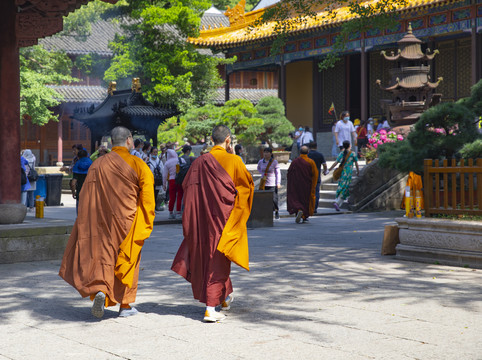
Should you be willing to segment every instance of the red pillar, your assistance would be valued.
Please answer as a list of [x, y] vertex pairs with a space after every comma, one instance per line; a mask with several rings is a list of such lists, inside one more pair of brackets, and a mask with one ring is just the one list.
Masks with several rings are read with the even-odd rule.
[[360, 117], [362, 121], [366, 121], [368, 118], [368, 87], [367, 74], [368, 70], [367, 63], [367, 55], [366, 50], [364, 44], [364, 39], [360, 40], [363, 42], [361, 50], [361, 67], [360, 71], [361, 79], [361, 117]]
[[0, 67], [0, 167], [2, 174], [0, 184], [0, 204], [20, 204], [20, 121], [19, 117], [20, 109], [19, 55], [16, 36], [16, 8], [14, 0], [2, 0], [0, 3], [0, 13], [2, 17], [0, 25]]

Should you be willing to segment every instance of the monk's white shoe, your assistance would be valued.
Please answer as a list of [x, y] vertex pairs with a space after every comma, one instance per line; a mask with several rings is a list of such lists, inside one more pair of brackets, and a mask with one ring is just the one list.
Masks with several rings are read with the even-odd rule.
[[205, 310], [204, 322], [219, 322], [225, 319], [226, 317], [225, 315], [219, 312], [214, 311], [214, 312], [206, 310], [206, 312]]
[[126, 317], [138, 314], [139, 313], [137, 309], [134, 307], [129, 308], [131, 309], [124, 308], [120, 308], [118, 316], [121, 317]]
[[95, 296], [93, 302], [93, 304], [91, 310], [92, 315], [97, 318], [102, 318], [104, 314], [105, 298], [105, 294], [102, 292], [98, 292]]
[[226, 300], [222, 302], [221, 306], [222, 306], [221, 310], [223, 311], [227, 311], [230, 310], [230, 304], [234, 301], [234, 297], [233, 294], [231, 294], [225, 299]]
[[300, 223], [302, 219], [303, 213], [303, 211], [301, 210], [299, 210], [296, 216], [295, 222], [298, 223]]

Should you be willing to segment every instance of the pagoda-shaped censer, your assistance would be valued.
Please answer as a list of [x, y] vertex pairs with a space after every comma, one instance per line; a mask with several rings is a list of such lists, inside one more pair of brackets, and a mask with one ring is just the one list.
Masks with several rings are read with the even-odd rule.
[[414, 124], [426, 109], [434, 105], [440, 101], [441, 94], [434, 94], [434, 89], [436, 89], [442, 79], [440, 76], [437, 82], [430, 82], [430, 66], [428, 62], [434, 59], [435, 55], [439, 53], [437, 49], [430, 54], [429, 48], [424, 55], [421, 49], [422, 41], [415, 37], [412, 33], [411, 23], [409, 23], [407, 33], [398, 43], [399, 48], [396, 56], [392, 51], [391, 55], [387, 55], [385, 51], [380, 52], [386, 60], [397, 62], [397, 67], [390, 69], [390, 85], [387, 87], [383, 87], [380, 80], [375, 81], [382, 89], [392, 93], [392, 100], [382, 100], [381, 105], [392, 127]]

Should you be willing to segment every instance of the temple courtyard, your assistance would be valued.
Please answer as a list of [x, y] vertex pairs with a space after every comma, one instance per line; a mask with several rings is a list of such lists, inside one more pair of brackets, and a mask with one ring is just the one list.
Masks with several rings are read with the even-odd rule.
[[[308, 224], [295, 224], [293, 217], [283, 217], [270, 228], [249, 229], [251, 271], [247, 272], [233, 265], [232, 278], [235, 290], [235, 300], [224, 323], [203, 324], [203, 306], [192, 298], [189, 284], [169, 269], [182, 238], [181, 224], [156, 225], [143, 250], [138, 295], [136, 305], [141, 314], [127, 318], [117, 318], [118, 307], [107, 309], [101, 322], [90, 314], [91, 302], [81, 296], [57, 275], [61, 260], [0, 264], [2, 291], [0, 298], [0, 359], [276, 359], [482, 359], [482, 270], [402, 261], [392, 256], [381, 256], [380, 251], [385, 225], [392, 225], [401, 212], [326, 214], [312, 218]], [[72, 201], [63, 207], [45, 209], [52, 222], [58, 213], [59, 222], [72, 221], [75, 215]]]

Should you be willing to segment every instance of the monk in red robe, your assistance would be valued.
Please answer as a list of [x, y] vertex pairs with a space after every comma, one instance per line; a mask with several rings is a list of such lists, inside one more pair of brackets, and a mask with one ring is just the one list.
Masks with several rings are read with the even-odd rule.
[[111, 152], [99, 158], [91, 165], [80, 194], [78, 215], [66, 247], [59, 273], [62, 278], [76, 289], [84, 297], [90, 296], [93, 303], [91, 313], [100, 319], [104, 313], [104, 307], [120, 303], [119, 316], [123, 317], [136, 314], [137, 310], [129, 304], [135, 301], [137, 290], [141, 249], [152, 230], [155, 215], [154, 182], [152, 172], [143, 160], [128, 153], [133, 146], [132, 136], [128, 128], [116, 127], [111, 132], [113, 148]]
[[316, 198], [316, 185], [318, 177], [318, 170], [314, 161], [308, 157], [309, 149], [306, 145], [300, 148], [300, 156], [293, 161], [290, 166], [287, 173], [287, 209], [290, 214], [296, 214], [296, 223], [306, 222], [309, 216], [312, 216], [314, 211]]
[[203, 321], [216, 322], [225, 319], [224, 313], [216, 311], [215, 307], [221, 305], [223, 310], [229, 310], [233, 297], [233, 290], [230, 278], [230, 267], [232, 262], [249, 271], [249, 253], [246, 223], [250, 215], [254, 191], [254, 183], [241, 158], [233, 154], [231, 143], [231, 132], [225, 125], [218, 125], [213, 130], [212, 137], [215, 145], [210, 152], [201, 156], [193, 162], [183, 183], [184, 197], [184, 211], [182, 221], [184, 239], [173, 262], [172, 269], [191, 283], [194, 298], [207, 305]]

